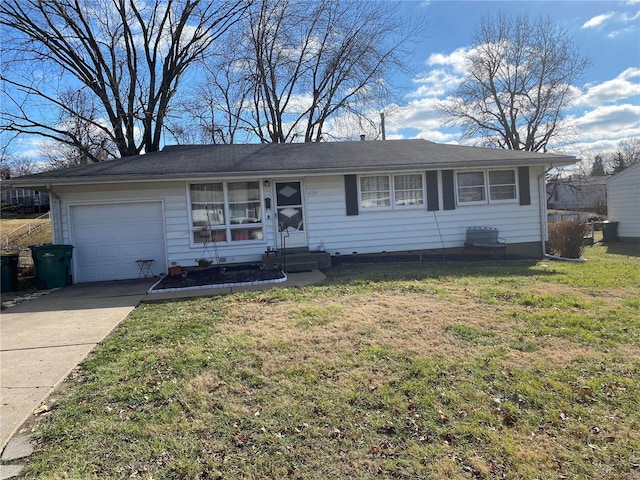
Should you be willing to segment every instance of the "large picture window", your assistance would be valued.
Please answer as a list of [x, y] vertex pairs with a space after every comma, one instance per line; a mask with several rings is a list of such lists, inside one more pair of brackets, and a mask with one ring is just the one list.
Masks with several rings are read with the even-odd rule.
[[402, 174], [400, 175], [386, 175], [364, 176], [360, 177], [360, 204], [363, 209], [386, 208], [400, 208], [406, 206], [415, 206], [424, 204], [424, 183], [422, 174]]
[[504, 170], [487, 170], [457, 172], [456, 176], [457, 196], [458, 204], [493, 203], [513, 201], [517, 199], [517, 193], [516, 172], [513, 168]]
[[192, 223], [193, 243], [221, 242], [255, 240], [262, 240], [264, 236], [262, 220], [260, 186], [259, 182], [225, 182], [190, 185]]

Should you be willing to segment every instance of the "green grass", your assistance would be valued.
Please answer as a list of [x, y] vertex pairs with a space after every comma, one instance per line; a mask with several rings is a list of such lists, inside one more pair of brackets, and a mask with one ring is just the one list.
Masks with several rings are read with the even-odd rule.
[[383, 478], [522, 478], [526, 479], [591, 478], [634, 478], [640, 475], [640, 416], [640, 258], [622, 245], [586, 249], [587, 263], [533, 262], [441, 263], [337, 267], [329, 271], [325, 284], [310, 287], [281, 289], [218, 297], [142, 304], [82, 365], [80, 378], [65, 390], [51, 418], [35, 432], [39, 444], [23, 474], [24, 478], [54, 479], [155, 478], [183, 479], [232, 478], [378, 479]]

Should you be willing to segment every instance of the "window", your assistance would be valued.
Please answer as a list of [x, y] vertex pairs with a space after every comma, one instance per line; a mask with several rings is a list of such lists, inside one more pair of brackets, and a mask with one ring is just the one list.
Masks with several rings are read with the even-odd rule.
[[484, 178], [484, 171], [476, 171], [472, 172], [457, 172], [457, 181], [458, 203], [484, 202], [486, 200], [486, 196]]
[[[517, 192], [516, 173], [515, 169], [510, 169], [506, 170], [498, 170], [457, 172], [456, 177], [458, 204], [487, 203], [494, 203], [507, 201], [512, 201], [517, 199]], [[487, 198], [487, 184], [489, 193]]]
[[516, 199], [516, 177], [515, 170], [501, 170], [497, 171], [489, 171], [489, 182], [490, 200], [494, 201], [505, 200], [512, 200]]
[[390, 185], [388, 176], [370, 176], [368, 177], [361, 177], [361, 204], [363, 208], [387, 207], [391, 206], [390, 199]]
[[193, 242], [197, 243], [259, 240], [263, 240], [263, 229], [261, 213], [261, 199], [259, 182], [237, 182], [198, 184], [190, 184]]
[[366, 176], [360, 177], [360, 204], [363, 209], [400, 207], [422, 205], [424, 204], [424, 185], [422, 174], [402, 174], [400, 175], [386, 175]]
[[394, 192], [395, 206], [414, 205], [423, 205], [423, 188], [422, 175], [396, 175], [394, 178]]

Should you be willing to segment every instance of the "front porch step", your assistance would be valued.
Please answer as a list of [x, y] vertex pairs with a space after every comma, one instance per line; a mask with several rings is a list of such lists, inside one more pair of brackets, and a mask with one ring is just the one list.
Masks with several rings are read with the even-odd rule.
[[299, 272], [330, 268], [331, 266], [331, 257], [329, 253], [325, 252], [307, 252], [303, 253], [288, 253], [284, 256], [280, 254], [275, 255], [271, 254], [267, 255], [263, 255], [262, 261], [267, 269], [282, 268], [287, 272]]
[[313, 271], [319, 269], [317, 262], [301, 262], [291, 263], [287, 262], [283, 269], [286, 273], [307, 272]]

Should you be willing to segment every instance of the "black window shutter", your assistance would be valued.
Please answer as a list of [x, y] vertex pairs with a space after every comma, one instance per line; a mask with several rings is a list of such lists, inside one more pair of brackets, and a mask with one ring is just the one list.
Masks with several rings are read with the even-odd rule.
[[530, 189], [529, 170], [529, 166], [524, 166], [522, 167], [518, 167], [518, 175], [519, 191], [520, 205], [530, 205], [531, 203]]
[[455, 193], [454, 178], [454, 174], [453, 170], [442, 170], [443, 196], [443, 210], [451, 210], [455, 209]]
[[357, 180], [356, 174], [344, 175], [345, 192], [346, 204], [346, 215], [351, 216], [359, 214]]
[[439, 210], [438, 189], [438, 176], [437, 171], [433, 170], [434, 171], [426, 171], [427, 202], [427, 211], [435, 211]]

